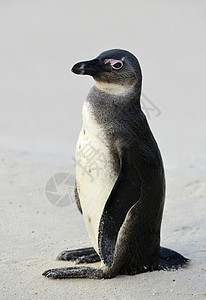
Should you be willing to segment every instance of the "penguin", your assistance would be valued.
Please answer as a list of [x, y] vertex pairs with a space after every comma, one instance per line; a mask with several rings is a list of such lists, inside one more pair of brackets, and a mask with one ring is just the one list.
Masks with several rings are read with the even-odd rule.
[[80, 266], [52, 269], [45, 271], [42, 275], [52, 278], [112, 278], [120, 274], [132, 275], [155, 270], [162, 270], [181, 267], [187, 264], [189, 260], [177, 252], [160, 246], [160, 232], [165, 196], [165, 179], [163, 162], [160, 151], [143, 112], [140, 103], [142, 80], [142, 74], [139, 62], [133, 54], [125, 50], [113, 49], [101, 53], [98, 57], [92, 60], [79, 62], [73, 66], [72, 73], [92, 76], [95, 81], [95, 85], [91, 89], [84, 103], [82, 112], [83, 124], [76, 147], [76, 182], [74, 190], [75, 199], [78, 209], [82, 213], [92, 245], [92, 247], [61, 252], [57, 258], [59, 260], [75, 261], [77, 263], [92, 263], [101, 261], [100, 269], [86, 266]]

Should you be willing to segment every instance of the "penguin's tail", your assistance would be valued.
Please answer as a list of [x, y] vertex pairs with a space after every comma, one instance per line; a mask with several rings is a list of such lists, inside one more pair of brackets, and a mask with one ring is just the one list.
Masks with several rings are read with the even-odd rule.
[[190, 259], [186, 258], [177, 252], [167, 248], [161, 247], [160, 248], [159, 270], [177, 269], [185, 266], [189, 263]]

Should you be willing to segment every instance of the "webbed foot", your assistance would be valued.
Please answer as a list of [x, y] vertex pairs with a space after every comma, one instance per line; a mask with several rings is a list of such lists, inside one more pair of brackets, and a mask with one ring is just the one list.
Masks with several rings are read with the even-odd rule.
[[63, 251], [57, 256], [57, 260], [75, 261], [76, 264], [85, 263], [93, 263], [98, 262], [101, 260], [99, 256], [93, 247], [89, 247], [87, 248], [77, 249], [73, 250], [69, 250]]
[[101, 269], [97, 269], [89, 267], [70, 267], [66, 268], [59, 268], [46, 270], [42, 275], [49, 278], [57, 279], [76, 278], [86, 278], [99, 279], [103, 278], [103, 272]]

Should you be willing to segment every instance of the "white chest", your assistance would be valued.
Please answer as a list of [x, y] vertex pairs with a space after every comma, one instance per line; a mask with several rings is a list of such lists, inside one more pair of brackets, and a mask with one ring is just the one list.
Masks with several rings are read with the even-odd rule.
[[76, 174], [77, 188], [84, 217], [88, 232], [92, 243], [96, 251], [98, 252], [98, 231], [100, 219], [106, 202], [117, 178], [117, 175], [115, 175], [112, 167], [107, 140], [103, 131], [96, 121], [92, 113], [91, 107], [89, 103], [85, 101], [83, 108], [83, 126], [80, 133], [76, 148]]

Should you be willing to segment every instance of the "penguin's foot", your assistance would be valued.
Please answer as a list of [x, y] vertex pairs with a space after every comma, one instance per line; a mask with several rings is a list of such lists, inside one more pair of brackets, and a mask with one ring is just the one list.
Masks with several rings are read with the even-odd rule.
[[98, 254], [96, 253], [88, 255], [85, 256], [82, 256], [78, 258], [75, 260], [75, 264], [88, 263], [95, 263], [101, 261], [101, 260]]
[[46, 270], [42, 275], [49, 278], [57, 279], [76, 278], [85, 278], [96, 279], [100, 279], [104, 278], [103, 274], [103, 270], [89, 267], [70, 267], [66, 268], [59, 268]]
[[67, 250], [62, 252], [57, 256], [57, 260], [64, 260], [71, 261], [75, 261], [76, 264], [85, 263], [93, 263], [101, 261], [99, 256], [93, 247], [87, 247], [89, 248], [84, 248], [72, 250]]
[[172, 250], [167, 248], [162, 247], [161, 246], [160, 251], [159, 270], [175, 269], [179, 269], [177, 268], [183, 267], [189, 263], [189, 259], [188, 259], [184, 257], [180, 254], [175, 251]]

